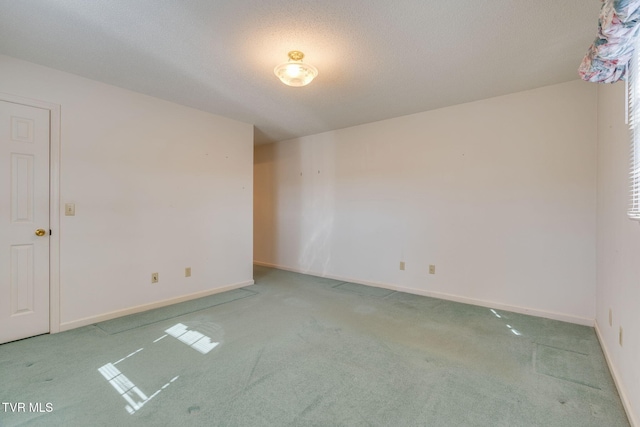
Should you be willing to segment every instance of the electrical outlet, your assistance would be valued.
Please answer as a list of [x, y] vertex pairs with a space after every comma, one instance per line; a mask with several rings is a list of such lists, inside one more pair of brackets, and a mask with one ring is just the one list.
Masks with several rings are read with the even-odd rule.
[[429, 274], [435, 274], [435, 265], [429, 265]]
[[620, 327], [619, 332], [619, 343], [622, 348], [623, 345], [623, 329], [624, 328]]
[[609, 324], [611, 328], [612, 325], [612, 310], [610, 307], [609, 312]]
[[191, 267], [186, 267], [185, 270], [185, 277], [191, 277]]
[[399, 267], [400, 270], [405, 270], [405, 262], [403, 261], [401, 261]]
[[159, 274], [157, 273], [152, 273], [151, 278], [151, 283], [158, 283], [159, 279]]

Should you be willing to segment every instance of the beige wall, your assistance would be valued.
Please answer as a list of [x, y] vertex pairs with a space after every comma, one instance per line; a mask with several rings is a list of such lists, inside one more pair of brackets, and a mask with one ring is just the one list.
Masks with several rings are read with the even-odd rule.
[[[61, 212], [60, 235], [60, 263], [61, 320], [63, 329], [89, 323], [104, 316], [162, 301], [252, 281], [252, 184], [253, 126], [4, 56], [0, 56], [0, 92], [61, 105], [61, 156], [60, 185], [61, 203], [76, 203], [76, 217], [65, 217]], [[160, 283], [151, 286], [150, 274], [159, 271]], [[187, 280], [183, 275], [186, 266], [192, 267], [193, 276]]]
[[[612, 366], [625, 405], [636, 426], [640, 425], [640, 222], [630, 220], [626, 215], [629, 197], [629, 130], [625, 122], [625, 84], [620, 83], [613, 85], [598, 85], [598, 215], [597, 310], [596, 321], [602, 344]], [[619, 330], [623, 327], [623, 346], [619, 342]], [[609, 309], [612, 313], [612, 325], [609, 324]]]
[[[310, 273], [519, 311], [592, 325], [595, 316], [596, 204], [596, 86], [577, 81], [257, 147], [254, 174], [255, 233], [254, 259], [258, 262]], [[436, 275], [428, 274], [428, 264], [436, 264]], [[406, 262], [406, 271], [399, 271], [399, 261]]]

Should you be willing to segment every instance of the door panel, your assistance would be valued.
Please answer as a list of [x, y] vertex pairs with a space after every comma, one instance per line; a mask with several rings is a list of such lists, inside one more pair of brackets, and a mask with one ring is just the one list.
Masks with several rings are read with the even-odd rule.
[[33, 271], [34, 245], [13, 245], [11, 248], [11, 267], [10, 271], [11, 285], [11, 305], [10, 316], [21, 314], [33, 313], [34, 309], [34, 278]]
[[34, 200], [34, 169], [34, 157], [30, 155], [19, 154], [11, 153], [11, 192], [10, 199], [12, 216], [10, 221], [15, 224], [20, 222], [33, 224], [34, 220], [34, 214], [33, 210]]
[[[50, 119], [48, 110], [0, 101], [0, 343], [49, 332], [49, 161]], [[45, 230], [44, 235], [38, 237], [35, 233], [37, 229]]]

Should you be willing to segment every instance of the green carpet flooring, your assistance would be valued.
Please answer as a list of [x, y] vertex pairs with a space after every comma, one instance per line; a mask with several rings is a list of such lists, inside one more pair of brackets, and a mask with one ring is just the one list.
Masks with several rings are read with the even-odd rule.
[[99, 323], [95, 325], [110, 334], [118, 333], [155, 323], [212, 307], [246, 297], [255, 295], [255, 292], [245, 289], [237, 289], [226, 292], [212, 295], [194, 300], [163, 307], [132, 315], [125, 316]]
[[[256, 267], [254, 286], [211, 297], [53, 335], [44, 335], [0, 346], [0, 426], [513, 426], [629, 426], [593, 328], [271, 269]], [[26, 404], [21, 412], [18, 403]]]

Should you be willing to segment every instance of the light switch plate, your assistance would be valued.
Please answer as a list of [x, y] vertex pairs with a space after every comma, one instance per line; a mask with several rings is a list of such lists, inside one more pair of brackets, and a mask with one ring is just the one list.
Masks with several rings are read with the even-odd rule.
[[75, 204], [73, 203], [66, 203], [65, 206], [65, 216], [75, 216]]

